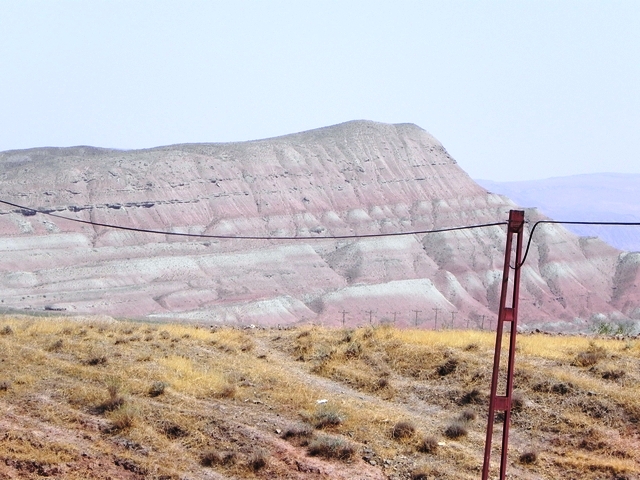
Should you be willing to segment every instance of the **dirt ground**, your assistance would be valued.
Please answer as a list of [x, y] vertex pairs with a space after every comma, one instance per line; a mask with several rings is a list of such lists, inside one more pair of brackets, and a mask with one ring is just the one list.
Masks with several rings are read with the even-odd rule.
[[[481, 475], [494, 338], [489, 332], [398, 330], [386, 327], [345, 330], [304, 327], [293, 329], [232, 329], [130, 322], [0, 317], [0, 478], [112, 479], [478, 479]], [[540, 335], [519, 335], [507, 478], [528, 479], [632, 480], [640, 478], [640, 341], [635, 338], [594, 338]], [[501, 425], [495, 424], [492, 474], [496, 476]]]

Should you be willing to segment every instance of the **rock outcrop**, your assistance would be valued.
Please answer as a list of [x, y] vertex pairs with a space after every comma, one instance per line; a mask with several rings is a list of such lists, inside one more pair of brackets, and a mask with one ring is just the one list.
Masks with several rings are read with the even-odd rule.
[[[87, 147], [33, 149], [0, 153], [1, 199], [65, 217], [129, 227], [206, 235], [271, 237], [267, 240], [188, 238], [128, 231], [71, 222], [60, 218], [5, 206], [0, 209], [0, 306], [10, 309], [53, 310], [130, 317], [163, 317], [196, 321], [272, 325], [311, 321], [334, 325], [389, 321], [406, 324], [439, 325], [489, 325], [497, 309], [504, 253], [505, 226], [442, 233], [338, 240], [325, 237], [402, 232], [505, 221], [515, 204], [505, 197], [489, 193], [468, 177], [437, 140], [416, 125], [356, 121], [272, 139], [239, 143], [175, 145], [144, 150], [125, 151]], [[639, 318], [638, 261], [594, 238], [579, 238], [556, 225], [539, 226], [522, 277], [521, 324], [565, 328], [582, 327], [596, 314], [616, 319]], [[528, 221], [544, 218], [535, 210], [527, 210]], [[277, 237], [303, 237], [313, 240], [284, 240]]]

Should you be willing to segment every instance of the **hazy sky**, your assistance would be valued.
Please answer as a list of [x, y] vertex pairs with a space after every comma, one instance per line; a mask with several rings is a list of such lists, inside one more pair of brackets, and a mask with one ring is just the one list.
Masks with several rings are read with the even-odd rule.
[[121, 148], [141, 148], [175, 143], [238, 141], [270, 137], [358, 119], [395, 123], [414, 122], [437, 137], [472, 177], [499, 180], [519, 180], [604, 171], [640, 173], [640, 1], [407, 1], [343, 0], [239, 1], [54, 1], [0, 0], [0, 150], [47, 146], [88, 145]]

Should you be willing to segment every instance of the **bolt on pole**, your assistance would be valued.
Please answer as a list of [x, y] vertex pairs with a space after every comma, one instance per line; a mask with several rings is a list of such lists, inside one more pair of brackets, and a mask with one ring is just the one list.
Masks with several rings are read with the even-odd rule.
[[[489, 474], [493, 432], [496, 409], [504, 412], [502, 435], [500, 471], [499, 480], [505, 480], [506, 476], [508, 441], [511, 412], [517, 329], [517, 321], [522, 245], [522, 237], [524, 222], [524, 211], [510, 210], [507, 233], [500, 303], [499, 308], [493, 369], [485, 447], [482, 480], [489, 480]], [[505, 322], [510, 322], [506, 387], [506, 391], [503, 396], [497, 394], [498, 383], [500, 374], [500, 360], [502, 348], [503, 328]], [[509, 289], [508, 290], [510, 275], [513, 269], [513, 274], [511, 307], [506, 306]], [[516, 235], [515, 260], [515, 268], [510, 267], [513, 235]]]

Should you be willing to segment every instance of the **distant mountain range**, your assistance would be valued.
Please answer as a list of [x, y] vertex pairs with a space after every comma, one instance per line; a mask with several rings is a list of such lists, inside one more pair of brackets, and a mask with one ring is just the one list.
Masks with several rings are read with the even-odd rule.
[[[536, 207], [544, 214], [556, 220], [589, 221], [640, 222], [640, 174], [598, 173], [527, 181], [499, 182], [487, 180], [475, 180], [482, 186], [491, 192], [507, 196], [518, 204], [525, 207]], [[569, 226], [565, 227], [581, 236], [597, 236], [611, 245], [622, 250], [640, 252], [640, 227]]]

